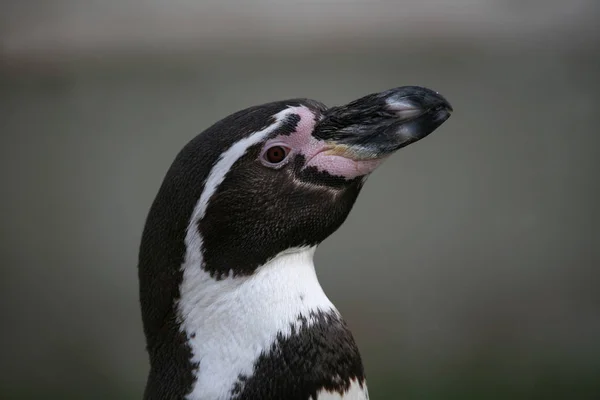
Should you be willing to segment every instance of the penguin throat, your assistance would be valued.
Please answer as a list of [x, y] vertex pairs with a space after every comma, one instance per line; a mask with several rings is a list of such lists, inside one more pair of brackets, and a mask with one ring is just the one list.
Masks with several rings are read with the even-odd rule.
[[195, 382], [188, 398], [227, 398], [239, 376], [252, 376], [256, 360], [271, 349], [278, 339], [289, 337], [301, 327], [310, 326], [318, 316], [323, 314], [339, 316], [336, 310], [321, 288], [315, 270], [313, 260], [315, 247], [298, 249], [291, 249], [281, 253], [259, 268], [250, 276], [230, 276], [216, 280], [191, 257], [183, 266], [183, 278], [180, 288], [180, 298], [177, 304], [181, 330], [187, 338], [192, 354], [191, 362], [198, 367], [194, 370]]

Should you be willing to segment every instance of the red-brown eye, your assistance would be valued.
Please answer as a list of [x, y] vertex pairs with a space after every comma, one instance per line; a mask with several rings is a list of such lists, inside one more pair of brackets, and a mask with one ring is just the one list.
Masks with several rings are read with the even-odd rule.
[[286, 157], [288, 153], [288, 152], [286, 148], [282, 146], [273, 146], [266, 151], [264, 156], [266, 160], [267, 161], [272, 164], [277, 164], [282, 162]]

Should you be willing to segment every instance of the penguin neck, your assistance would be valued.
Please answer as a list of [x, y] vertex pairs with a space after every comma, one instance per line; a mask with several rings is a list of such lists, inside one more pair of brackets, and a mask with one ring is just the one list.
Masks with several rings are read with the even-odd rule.
[[[222, 344], [223, 338], [218, 331], [228, 329], [227, 337], [270, 334], [273, 327], [284, 331], [289, 328], [289, 322], [301, 316], [308, 317], [310, 313], [319, 311], [328, 312], [336, 309], [325, 294], [318, 280], [313, 260], [315, 248], [292, 249], [282, 252], [248, 276], [228, 276], [217, 280], [197, 265], [184, 265], [178, 308], [182, 323], [182, 329], [190, 335], [196, 334], [197, 342], [206, 343], [211, 335], [218, 333], [217, 342]], [[189, 337], [191, 342], [196, 342], [193, 337]], [[199, 335], [199, 331], [206, 335]]]
[[259, 268], [250, 276], [230, 276], [216, 280], [196, 263], [183, 263], [183, 278], [180, 288], [180, 298], [177, 304], [178, 312], [181, 319], [181, 331], [186, 335], [192, 355], [192, 364], [196, 365], [195, 380], [189, 398], [223, 398], [241, 376], [252, 377], [255, 362], [261, 355], [269, 351], [278, 338], [289, 337], [303, 326], [310, 326], [318, 314], [339, 316], [335, 308], [323, 291], [316, 275], [313, 259], [316, 247], [285, 250]]

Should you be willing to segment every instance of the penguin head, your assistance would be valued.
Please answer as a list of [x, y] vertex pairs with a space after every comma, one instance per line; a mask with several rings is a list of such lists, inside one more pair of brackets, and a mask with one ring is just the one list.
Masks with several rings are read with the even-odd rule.
[[409, 86], [369, 95], [342, 106], [329, 108], [314, 100], [296, 99], [270, 103], [248, 108], [224, 118], [190, 141], [179, 153], [168, 172], [149, 213], [141, 243], [139, 265], [140, 287], [147, 331], [158, 331], [178, 294], [178, 284], [181, 280], [181, 265], [190, 254], [195, 255], [201, 268], [218, 280], [228, 276], [250, 275], [258, 268], [280, 253], [318, 245], [338, 228], [346, 219], [367, 177], [388, 157], [398, 149], [427, 136], [448, 119], [453, 108], [440, 94], [426, 88]]
[[344, 106], [329, 108], [316, 101], [299, 99], [275, 102], [249, 108], [226, 117], [193, 139], [179, 154], [166, 177], [154, 207], [165, 208], [161, 223], [172, 225], [174, 230], [197, 229], [201, 238], [202, 267], [217, 278], [227, 275], [247, 275], [282, 251], [318, 245], [341, 225], [348, 215], [368, 175], [396, 150], [428, 135], [449, 117], [452, 108], [440, 94], [421, 87], [401, 87], [361, 98]]

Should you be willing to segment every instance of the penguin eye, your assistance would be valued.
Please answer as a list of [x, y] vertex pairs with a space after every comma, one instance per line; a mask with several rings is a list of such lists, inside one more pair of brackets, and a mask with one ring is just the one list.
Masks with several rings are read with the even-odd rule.
[[290, 150], [283, 146], [279, 145], [275, 145], [267, 149], [263, 156], [266, 161], [271, 164], [278, 164], [285, 160]]

